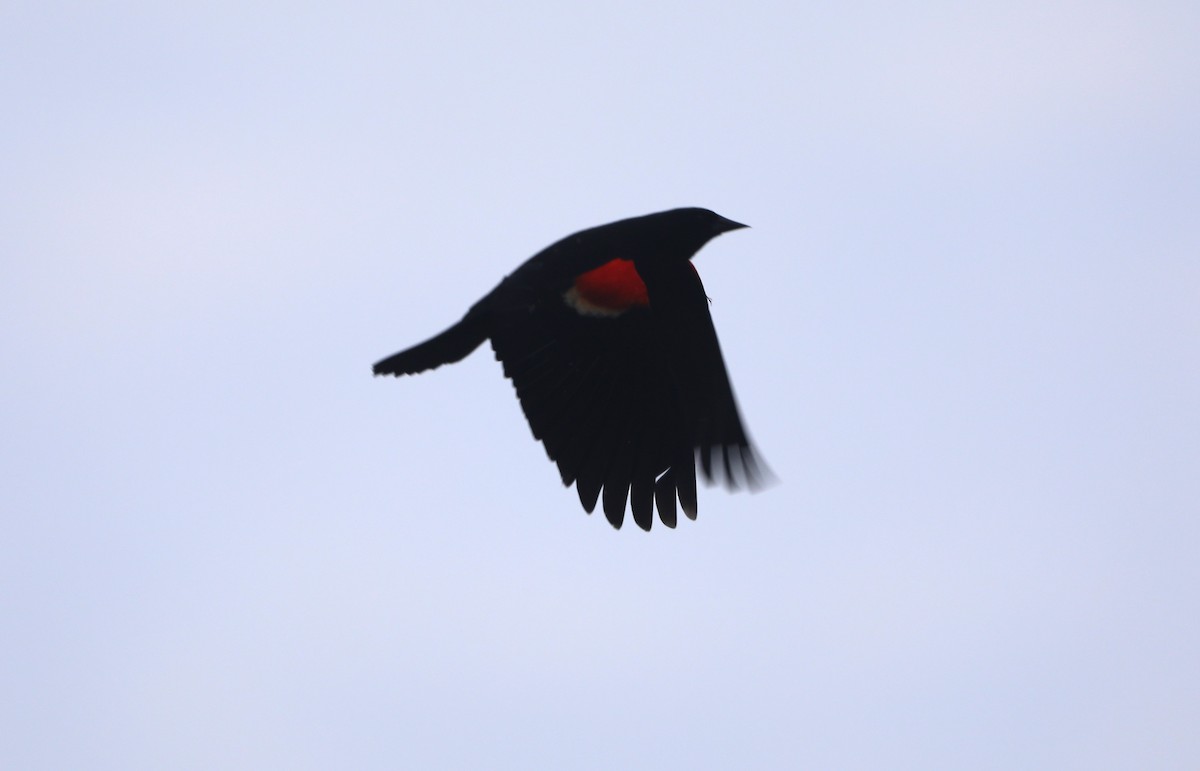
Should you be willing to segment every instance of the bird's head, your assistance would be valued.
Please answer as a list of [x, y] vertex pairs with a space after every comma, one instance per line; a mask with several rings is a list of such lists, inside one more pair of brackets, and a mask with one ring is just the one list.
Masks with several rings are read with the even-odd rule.
[[636, 261], [689, 259], [711, 239], [723, 233], [748, 226], [721, 216], [707, 209], [693, 207], [674, 209], [625, 220], [626, 227], [618, 229], [615, 234], [623, 242], [613, 251]]

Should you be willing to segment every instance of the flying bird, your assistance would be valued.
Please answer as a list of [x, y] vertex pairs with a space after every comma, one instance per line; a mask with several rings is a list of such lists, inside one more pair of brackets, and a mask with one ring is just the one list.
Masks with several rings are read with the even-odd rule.
[[602, 496], [604, 515], [615, 529], [623, 524], [627, 499], [636, 525], [649, 531], [656, 505], [661, 522], [672, 529], [677, 523], [676, 499], [687, 518], [697, 518], [696, 462], [709, 483], [723, 479], [731, 489], [760, 486], [765, 477], [740, 416], [709, 310], [709, 300], [691, 258], [709, 239], [746, 226], [701, 208], [681, 208], [613, 222], [572, 234], [535, 254], [468, 310], [461, 320], [437, 336], [375, 363], [375, 375], [411, 375], [461, 360], [489, 339], [506, 377], [511, 379], [535, 439], [541, 441], [567, 487], [574, 483], [584, 510], [591, 514]]

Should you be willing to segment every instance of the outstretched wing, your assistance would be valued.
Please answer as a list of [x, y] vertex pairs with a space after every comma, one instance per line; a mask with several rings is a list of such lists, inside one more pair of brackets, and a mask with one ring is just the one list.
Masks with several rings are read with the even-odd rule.
[[662, 358], [666, 361], [676, 388], [676, 394], [705, 478], [711, 483], [720, 477], [731, 490], [746, 486], [753, 489], [763, 485], [770, 474], [758, 460], [742, 421], [710, 313], [709, 302], [698, 274], [690, 262], [659, 262], [638, 268], [647, 286]]
[[575, 484], [582, 505], [590, 514], [602, 496], [604, 513], [613, 527], [621, 527], [628, 499], [636, 524], [650, 530], [656, 498], [661, 522], [674, 528], [677, 496], [687, 516], [696, 516], [694, 456], [666, 369], [656, 355], [649, 311], [640, 307], [614, 317], [594, 317], [579, 314], [564, 302], [548, 301], [527, 311], [507, 313], [493, 321], [492, 345], [516, 391], [535, 438], [541, 441], [566, 485]]
[[656, 507], [663, 525], [675, 527], [677, 502], [690, 519], [697, 513], [696, 470], [697, 450], [706, 477], [712, 481], [719, 466], [729, 486], [757, 480], [757, 466], [733, 398], [703, 294], [697, 282], [704, 317], [701, 323], [664, 302], [662, 307], [632, 307], [616, 315], [587, 315], [556, 296], [522, 309], [500, 313], [492, 319], [492, 345], [516, 391], [535, 438], [541, 441], [566, 485], [575, 484], [582, 506], [591, 514], [602, 497], [605, 516], [614, 527], [621, 527], [628, 500], [635, 524], [649, 531]]

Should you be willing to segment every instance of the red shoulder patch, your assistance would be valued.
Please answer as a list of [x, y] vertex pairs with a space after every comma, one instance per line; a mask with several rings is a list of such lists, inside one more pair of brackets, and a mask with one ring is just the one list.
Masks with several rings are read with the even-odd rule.
[[580, 313], [591, 315], [618, 315], [632, 307], [650, 305], [647, 290], [632, 261], [618, 258], [579, 276], [564, 297]]

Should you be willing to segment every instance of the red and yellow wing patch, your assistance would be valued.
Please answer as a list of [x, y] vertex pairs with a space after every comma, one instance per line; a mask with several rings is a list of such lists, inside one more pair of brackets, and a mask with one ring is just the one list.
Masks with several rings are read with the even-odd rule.
[[632, 261], [618, 258], [579, 276], [564, 296], [565, 301], [578, 312], [585, 315], [604, 316], [620, 315], [632, 307], [650, 305], [647, 290]]

